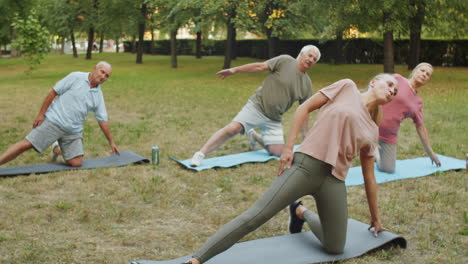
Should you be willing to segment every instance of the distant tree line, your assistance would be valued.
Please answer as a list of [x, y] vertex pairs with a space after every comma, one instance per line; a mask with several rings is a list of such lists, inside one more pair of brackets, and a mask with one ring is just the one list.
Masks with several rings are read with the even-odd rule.
[[[209, 33], [224, 32], [225, 36], [223, 55], [225, 59], [222, 68], [228, 68], [236, 55], [237, 37], [240, 32], [251, 32], [265, 39], [267, 56], [271, 57], [282, 52], [284, 40], [300, 38], [305, 35], [318, 35], [323, 39], [332, 39], [337, 56], [332, 60], [336, 63], [345, 63], [347, 59], [344, 50], [350, 41], [346, 37], [350, 30], [357, 29], [360, 33], [373, 32], [382, 36], [381, 50], [385, 72], [393, 72], [398, 47], [394, 37], [396, 33], [409, 38], [406, 61], [411, 69], [421, 60], [423, 46], [421, 40], [422, 34], [452, 39], [462, 39], [467, 37], [466, 16], [468, 12], [468, 1], [464, 0], [317, 0], [313, 1], [291, 0], [101, 0], [0, 0], [0, 45], [4, 47], [18, 39], [18, 33], [12, 25], [14, 18], [26, 20], [34, 9], [40, 22], [51, 36], [58, 36], [63, 46], [66, 38], [72, 41], [73, 57], [77, 57], [75, 38], [87, 37], [88, 48], [85, 58], [91, 60], [93, 43], [99, 41], [102, 53], [103, 39], [114, 39], [116, 43], [116, 51], [119, 52], [119, 43], [124, 39], [140, 45], [135, 45], [136, 63], [143, 63], [145, 32], [151, 35], [151, 47], [155, 53], [154, 31], [158, 30], [169, 35], [171, 66], [177, 68], [177, 30], [187, 26], [196, 37], [195, 56], [201, 59], [203, 46]], [[18, 55], [19, 49], [12, 49], [12, 55]]]
[[[284, 54], [288, 54], [295, 57], [304, 45], [312, 44], [317, 46], [321, 50], [322, 54], [320, 62], [324, 63], [345, 64], [383, 64], [383, 39], [357, 38], [342, 40], [342, 49], [337, 50], [336, 40], [329, 40], [325, 41], [314, 39], [288, 40], [279, 40], [275, 51], [275, 55]], [[436, 66], [468, 66], [468, 40], [421, 40], [421, 61], [427, 61]], [[180, 55], [188, 55], [195, 56], [199, 54], [202, 56], [223, 56], [226, 48], [224, 40], [216, 40], [204, 41], [200, 48], [201, 50], [197, 50], [196, 40], [190, 39], [181, 39], [177, 41], [176, 53]], [[234, 57], [250, 57], [265, 60], [269, 58], [268, 44], [267, 40], [237, 40], [233, 50]], [[170, 40], [157, 40], [155, 41], [144, 41], [143, 46], [143, 51], [145, 54], [160, 55], [170, 55]], [[409, 53], [410, 47], [410, 42], [407, 38], [406, 40], [394, 40], [395, 64], [407, 64], [411, 57]], [[131, 45], [139, 45], [130, 41], [125, 41], [124, 46], [125, 52], [131, 52], [137, 48]]]

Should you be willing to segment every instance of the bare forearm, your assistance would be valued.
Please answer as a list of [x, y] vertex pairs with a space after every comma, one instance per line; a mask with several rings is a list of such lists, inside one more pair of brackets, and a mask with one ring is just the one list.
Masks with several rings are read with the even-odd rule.
[[427, 130], [423, 124], [418, 126], [417, 125], [416, 129], [421, 141], [426, 152], [427, 153], [430, 155], [433, 151], [431, 147]]
[[47, 110], [56, 96], [57, 96], [57, 93], [52, 89], [48, 94], [44, 100], [42, 105], [39, 111], [38, 115], [44, 115]]
[[304, 126], [304, 122], [308, 119], [308, 115], [309, 113], [305, 107], [303, 107], [299, 106], [296, 111], [294, 115], [292, 124], [289, 131], [287, 141], [285, 145], [285, 148], [292, 149], [294, 145], [300, 130]]
[[362, 171], [364, 178], [366, 195], [368, 202], [369, 209], [371, 216], [371, 221], [380, 221], [379, 216], [378, 206], [377, 191], [377, 186], [374, 174], [374, 158], [366, 156], [361, 154], [361, 165]]
[[232, 73], [252, 73], [263, 72], [269, 70], [268, 65], [264, 62], [257, 62], [255, 63], [245, 64], [245, 65], [234, 67], [230, 69], [234, 72]]
[[109, 127], [108, 122], [99, 122], [99, 127], [100, 125], [101, 130], [105, 136], [109, 143], [109, 144], [113, 144], [113, 140]]

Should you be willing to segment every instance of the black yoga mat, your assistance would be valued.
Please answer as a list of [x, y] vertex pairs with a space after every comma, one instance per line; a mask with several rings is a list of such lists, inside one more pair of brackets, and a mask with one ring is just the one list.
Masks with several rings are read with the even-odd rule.
[[[330, 262], [352, 258], [360, 256], [372, 250], [386, 246], [395, 245], [406, 248], [407, 242], [403, 237], [389, 232], [381, 232], [377, 238], [374, 237], [372, 232], [368, 230], [368, 225], [352, 219], [348, 219], [348, 223], [347, 240], [344, 253], [337, 255], [332, 255], [328, 254], [323, 250], [319, 241], [311, 232], [305, 232], [261, 239], [238, 243], [229, 249], [204, 263], [205, 264], [304, 264], [326, 262]], [[189, 259], [192, 255], [188, 255], [177, 259], [158, 261], [144, 260], [134, 261], [130, 264], [180, 264]]]
[[0, 168], [0, 177], [5, 176], [11, 176], [47, 173], [64, 170], [89, 169], [103, 167], [117, 167], [135, 163], [148, 163], [149, 160], [131, 151], [121, 151], [119, 156], [114, 154], [107, 157], [101, 158], [89, 159], [85, 159], [81, 167], [71, 167], [63, 163], [58, 163], [36, 164], [12, 167]]

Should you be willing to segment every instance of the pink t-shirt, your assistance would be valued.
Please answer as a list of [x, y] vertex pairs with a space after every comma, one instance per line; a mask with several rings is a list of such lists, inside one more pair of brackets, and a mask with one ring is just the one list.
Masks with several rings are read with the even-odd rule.
[[344, 181], [353, 159], [362, 150], [366, 152], [368, 156], [374, 156], [374, 150], [377, 145], [378, 133], [378, 128], [362, 101], [360, 93], [353, 81], [349, 79], [345, 79], [334, 83], [324, 88], [319, 91], [330, 100], [321, 107], [313, 126], [308, 132], [304, 140], [297, 151], [307, 154], [332, 166], [332, 174], [337, 178]]
[[422, 112], [423, 105], [422, 98], [410, 88], [408, 80], [399, 74], [392, 75], [397, 79], [399, 85], [399, 89], [397, 94], [392, 101], [382, 106], [382, 110], [383, 116], [379, 128], [379, 139], [389, 144], [397, 144], [397, 135], [402, 121], [406, 118], [411, 118], [416, 125], [423, 124], [423, 110]]

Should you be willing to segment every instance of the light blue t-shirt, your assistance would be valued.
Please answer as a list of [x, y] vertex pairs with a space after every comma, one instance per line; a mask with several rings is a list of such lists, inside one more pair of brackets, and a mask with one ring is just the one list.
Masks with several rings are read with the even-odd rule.
[[65, 131], [71, 133], [77, 133], [83, 131], [83, 123], [86, 118], [89, 111], [93, 112], [98, 122], [106, 122], [108, 118], [102, 91], [100, 85], [94, 88], [91, 88], [88, 78], [89, 73], [81, 72], [73, 72], [58, 82], [56, 84], [53, 88], [58, 95], [46, 112], [46, 117], [52, 122], [60, 127]]

